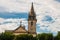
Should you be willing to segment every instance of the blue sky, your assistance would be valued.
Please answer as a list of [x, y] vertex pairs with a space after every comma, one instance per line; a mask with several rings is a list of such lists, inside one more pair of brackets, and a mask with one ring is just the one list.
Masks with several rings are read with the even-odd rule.
[[36, 28], [38, 34], [39, 33], [50, 33], [48, 32], [55, 34], [59, 31], [60, 31], [60, 0], [0, 0], [0, 32], [4, 32], [6, 30], [13, 30], [19, 26], [20, 25], [20, 21], [22, 21], [22, 24], [25, 25], [25, 26], [27, 30], [28, 22], [27, 23], [28, 15], [29, 11], [30, 13], [31, 3], [34, 2], [34, 9], [36, 14], [37, 22], [36, 26], [37, 30]]
[[60, 0], [55, 0], [58, 2], [60, 2]]
[[7, 18], [5, 19], [12, 18], [28, 18], [28, 15], [26, 11], [26, 13], [24, 12], [19, 13], [13, 12], [12, 13], [6, 12], [2, 13], [4, 12], [0, 13], [0, 17], [3, 18]]

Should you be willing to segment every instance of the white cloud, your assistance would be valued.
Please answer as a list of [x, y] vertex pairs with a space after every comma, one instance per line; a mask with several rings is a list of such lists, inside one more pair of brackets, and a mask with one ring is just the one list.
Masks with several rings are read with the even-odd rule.
[[0, 32], [4, 32], [6, 30], [13, 30], [17, 28], [18, 26], [19, 28], [20, 22], [21, 20], [23, 22], [22, 25], [24, 24], [25, 27], [27, 24], [27, 23], [26, 19], [22, 18], [23, 19], [11, 19], [13, 18], [8, 19], [0, 18], [0, 21], [3, 21], [1, 22], [0, 23]]
[[[38, 5], [35, 7], [36, 11], [37, 16], [38, 14], [37, 18], [38, 22], [36, 22], [40, 24], [40, 27], [42, 30], [45, 29], [43, 30], [48, 29], [45, 31], [50, 30], [52, 32], [56, 32], [60, 30], [59, 26], [60, 27], [59, 23], [60, 25], [59, 19], [60, 21], [60, 15], [59, 17], [60, 13], [60, 10], [59, 12], [60, 8], [60, 3], [57, 2], [53, 0], [42, 0], [38, 1], [36, 0], [37, 3], [40, 3], [40, 5]], [[52, 17], [55, 22], [53, 23], [48, 23], [47, 21], [45, 22], [41, 21], [44, 17], [44, 16], [48, 15]], [[47, 26], [49, 26], [47, 28], [43, 27], [42, 26], [42, 25]]]
[[2, 18], [0, 18], [0, 22], [3, 22], [5, 20]]

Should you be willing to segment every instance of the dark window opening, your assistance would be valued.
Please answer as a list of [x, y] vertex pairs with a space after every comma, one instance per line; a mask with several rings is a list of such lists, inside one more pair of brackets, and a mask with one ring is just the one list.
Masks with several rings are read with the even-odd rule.
[[33, 22], [31, 22], [31, 25], [33, 25]]

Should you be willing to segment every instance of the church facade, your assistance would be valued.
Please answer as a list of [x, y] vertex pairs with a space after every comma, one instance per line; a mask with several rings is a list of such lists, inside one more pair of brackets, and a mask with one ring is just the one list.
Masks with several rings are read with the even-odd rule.
[[33, 3], [32, 4], [31, 9], [28, 15], [28, 30], [25, 29], [25, 26], [22, 26], [20, 23], [20, 26], [14, 30], [8, 30], [10, 31], [6, 30], [6, 33], [7, 31], [10, 32], [14, 32], [12, 33], [16, 35], [23, 34], [29, 34], [36, 35], [36, 21], [37, 23], [36, 15], [34, 10]]

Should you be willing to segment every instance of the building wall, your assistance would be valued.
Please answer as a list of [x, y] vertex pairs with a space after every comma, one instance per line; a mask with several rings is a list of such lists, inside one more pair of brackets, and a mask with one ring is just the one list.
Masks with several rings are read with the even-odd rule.
[[27, 33], [12, 33], [15, 35], [25, 34], [29, 34]]

